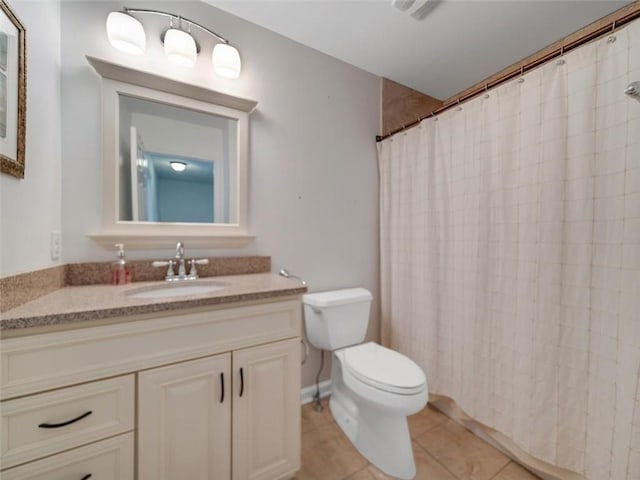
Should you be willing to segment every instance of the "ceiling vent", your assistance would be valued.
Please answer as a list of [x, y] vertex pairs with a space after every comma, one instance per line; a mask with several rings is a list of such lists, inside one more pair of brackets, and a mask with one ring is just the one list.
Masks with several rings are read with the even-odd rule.
[[440, 0], [392, 0], [391, 2], [394, 7], [406, 14], [417, 20], [422, 20], [435, 6]]

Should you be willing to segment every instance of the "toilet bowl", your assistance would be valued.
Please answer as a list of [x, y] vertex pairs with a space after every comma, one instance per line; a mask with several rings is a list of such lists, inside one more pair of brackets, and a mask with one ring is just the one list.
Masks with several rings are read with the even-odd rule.
[[[426, 379], [421, 369], [407, 357], [374, 343], [368, 343], [334, 351], [332, 369], [332, 392], [330, 400], [330, 409], [338, 424], [361, 454], [374, 465], [385, 473], [401, 479], [413, 479], [416, 472], [407, 417], [423, 409], [427, 403], [428, 391]], [[385, 357], [392, 360], [387, 367], [383, 367], [377, 376], [373, 371], [373, 366]], [[407, 370], [397, 370], [398, 374], [396, 381], [391, 379], [393, 368], [402, 366]]]
[[308, 340], [315, 346], [333, 352], [332, 362], [330, 410], [339, 426], [362, 455], [370, 462], [385, 473], [401, 479], [413, 479], [416, 472], [407, 420], [407, 416], [419, 412], [427, 404], [428, 390], [426, 378], [421, 368], [406, 356], [372, 342], [362, 344], [368, 321], [371, 294], [364, 289], [350, 289], [338, 291], [304, 295], [303, 299]]

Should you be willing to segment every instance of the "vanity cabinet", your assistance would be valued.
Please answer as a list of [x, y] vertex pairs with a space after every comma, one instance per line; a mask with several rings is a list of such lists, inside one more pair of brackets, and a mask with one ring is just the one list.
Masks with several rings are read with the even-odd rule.
[[[190, 478], [224, 480], [272, 480], [292, 478], [300, 466], [300, 355], [301, 309], [299, 296], [218, 307], [202, 307], [170, 314], [114, 319], [111, 324], [0, 340], [2, 433], [1, 477], [13, 480], [21, 479], [95, 478], [119, 480], [138, 480]], [[77, 421], [57, 429], [57, 435], [37, 427], [44, 422], [61, 423], [86, 415]]]

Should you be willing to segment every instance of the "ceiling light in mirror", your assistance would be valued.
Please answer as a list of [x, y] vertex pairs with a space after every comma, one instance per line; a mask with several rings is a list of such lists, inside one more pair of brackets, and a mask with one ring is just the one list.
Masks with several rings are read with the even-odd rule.
[[171, 160], [170, 165], [173, 170], [177, 172], [182, 172], [187, 168], [187, 164], [185, 162], [177, 161], [172, 161]]
[[112, 12], [108, 15], [106, 25], [108, 38], [111, 45], [117, 49], [132, 54], [141, 54], [145, 52], [146, 46], [146, 36], [142, 24], [136, 19], [127, 13], [121, 12]]

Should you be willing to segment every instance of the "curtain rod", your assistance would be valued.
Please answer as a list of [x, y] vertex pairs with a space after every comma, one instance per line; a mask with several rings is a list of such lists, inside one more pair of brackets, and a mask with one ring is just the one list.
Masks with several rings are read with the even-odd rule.
[[640, 8], [591, 32], [587, 33], [583, 36], [551, 52], [524, 65], [510, 71], [498, 78], [486, 83], [470, 92], [455, 98], [450, 102], [432, 111], [426, 115], [419, 117], [414, 121], [383, 135], [376, 136], [376, 142], [379, 142], [402, 131], [413, 127], [417, 125], [426, 118], [434, 116], [459, 105], [461, 103], [476, 97], [486, 92], [488, 89], [493, 88], [529, 71], [553, 59], [561, 56], [570, 51], [607, 34], [612, 34], [618, 26], [620, 27], [640, 17]]

